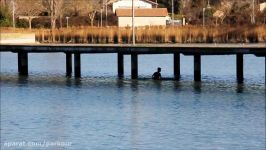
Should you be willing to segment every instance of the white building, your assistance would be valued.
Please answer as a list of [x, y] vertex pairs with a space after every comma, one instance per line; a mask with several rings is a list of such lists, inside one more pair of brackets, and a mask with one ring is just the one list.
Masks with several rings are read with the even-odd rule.
[[266, 2], [264, 2], [260, 4], [260, 11], [263, 12], [266, 7]]
[[[132, 7], [132, 0], [115, 0], [111, 2], [112, 4], [113, 13], [115, 13], [116, 9], [131, 9]], [[157, 6], [158, 4], [152, 1], [148, 0], [134, 0], [134, 7], [137, 8], [153, 8], [153, 6]]]
[[[166, 24], [166, 20], [168, 20], [169, 19], [168, 14], [168, 12], [166, 8], [154, 8], [142, 9], [138, 8], [140, 9], [135, 9], [135, 26], [165, 26]], [[123, 27], [132, 26], [132, 9], [117, 9], [116, 11], [116, 15], [118, 18], [118, 25], [119, 27]]]

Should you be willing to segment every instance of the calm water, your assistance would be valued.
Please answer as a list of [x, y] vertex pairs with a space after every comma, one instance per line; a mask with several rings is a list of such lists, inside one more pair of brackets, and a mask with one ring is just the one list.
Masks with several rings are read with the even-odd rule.
[[[123, 81], [116, 78], [116, 55], [111, 54], [95, 55], [82, 55], [82, 79], [65, 78], [65, 58], [63, 54], [29, 54], [29, 78], [19, 77], [17, 73], [17, 55], [9, 53], [1, 53], [1, 149], [46, 149], [50, 150], [65, 149], [81, 150], [86, 149], [149, 149], [153, 150], [162, 149], [168, 150], [185, 149], [216, 149], [221, 150], [225, 149], [240, 150], [246, 149], [265, 150], [265, 97], [264, 58], [257, 58], [253, 56], [245, 56], [245, 85], [239, 85], [235, 84], [235, 56], [207, 56], [202, 58], [202, 67], [203, 81], [200, 85], [193, 82], [193, 57], [181, 56], [181, 70], [182, 78], [180, 83], [169, 79], [173, 76], [172, 55], [147, 55], [139, 57], [139, 71], [141, 79], [137, 81], [130, 80], [130, 57], [126, 56], [125, 61], [125, 71], [126, 77]], [[166, 80], [156, 82], [149, 79], [159, 65], [162, 69], [162, 74]], [[54, 143], [58, 145], [48, 145]]]

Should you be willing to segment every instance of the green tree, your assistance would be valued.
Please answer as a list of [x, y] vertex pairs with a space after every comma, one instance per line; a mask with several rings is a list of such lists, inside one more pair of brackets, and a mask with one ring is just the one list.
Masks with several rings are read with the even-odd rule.
[[8, 27], [12, 26], [12, 21], [11, 17], [12, 18], [9, 10], [7, 6], [3, 6], [2, 8], [1, 6], [0, 13], [0, 26], [3, 27]]

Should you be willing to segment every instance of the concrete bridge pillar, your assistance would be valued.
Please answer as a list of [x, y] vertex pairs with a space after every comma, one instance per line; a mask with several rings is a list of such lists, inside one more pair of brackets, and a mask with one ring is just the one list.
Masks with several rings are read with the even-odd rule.
[[75, 71], [75, 77], [77, 78], [81, 77], [81, 54], [79, 53], [75, 53], [74, 56], [74, 63], [75, 69], [74, 67]]
[[137, 79], [138, 77], [138, 55], [136, 54], [131, 54], [131, 78], [133, 79]]
[[119, 78], [123, 78], [124, 76], [124, 55], [122, 53], [118, 53], [117, 59], [118, 65], [118, 76]]
[[18, 55], [18, 71], [20, 75], [28, 75], [28, 53], [24, 52], [19, 52]]
[[71, 77], [72, 73], [72, 54], [70, 53], [66, 53], [66, 75], [67, 77]]
[[194, 81], [199, 82], [201, 81], [201, 55], [199, 54], [195, 54], [194, 57]]
[[180, 80], [180, 53], [174, 53], [174, 76], [175, 80]]
[[236, 57], [236, 66], [237, 80], [238, 83], [243, 83], [244, 79], [244, 69], [243, 58], [243, 54], [237, 54]]

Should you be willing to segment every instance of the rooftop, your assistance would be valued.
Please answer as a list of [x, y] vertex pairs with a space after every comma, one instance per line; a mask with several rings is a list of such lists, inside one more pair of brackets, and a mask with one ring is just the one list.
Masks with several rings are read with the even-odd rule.
[[[159, 4], [155, 2], [150, 0], [141, 0], [151, 4], [156, 5], [157, 5]], [[122, 1], [126, 1], [124, 0], [111, 0], [107, 3], [110, 4], [111, 4], [115, 2]], [[131, 1], [132, 0], [130, 0], [130, 1]]]
[[[135, 16], [138, 17], [164, 17], [168, 16], [168, 12], [166, 8], [152, 8], [142, 9], [139, 8], [135, 9]], [[116, 15], [119, 17], [131, 17], [132, 15], [132, 9], [117, 9], [116, 11]]]

